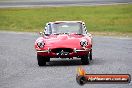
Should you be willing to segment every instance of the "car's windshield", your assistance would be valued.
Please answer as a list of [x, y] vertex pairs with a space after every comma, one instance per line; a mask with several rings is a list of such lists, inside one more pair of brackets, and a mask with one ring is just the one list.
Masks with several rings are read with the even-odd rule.
[[59, 23], [53, 23], [52, 26], [52, 33], [60, 34], [61, 33], [71, 33], [82, 34], [82, 27], [81, 23], [77, 22], [76, 23], [72, 22], [67, 23], [69, 22], [61, 22]]

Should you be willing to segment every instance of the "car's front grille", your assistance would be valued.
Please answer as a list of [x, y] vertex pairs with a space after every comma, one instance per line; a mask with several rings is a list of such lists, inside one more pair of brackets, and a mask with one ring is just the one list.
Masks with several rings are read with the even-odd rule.
[[54, 53], [66, 52], [70, 53], [73, 52], [73, 49], [69, 48], [55, 48], [50, 51]]

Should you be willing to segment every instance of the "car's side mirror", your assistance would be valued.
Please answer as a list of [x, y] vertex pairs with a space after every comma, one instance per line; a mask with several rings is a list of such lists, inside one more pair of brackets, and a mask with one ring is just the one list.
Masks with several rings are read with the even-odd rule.
[[92, 38], [92, 34], [88, 33], [88, 36]]
[[46, 33], [42, 32], [39, 32], [39, 35], [44, 35]]

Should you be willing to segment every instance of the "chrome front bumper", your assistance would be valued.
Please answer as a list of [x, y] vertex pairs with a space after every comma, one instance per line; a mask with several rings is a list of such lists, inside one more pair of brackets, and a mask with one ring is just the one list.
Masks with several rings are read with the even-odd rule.
[[[74, 53], [81, 52], [89, 51], [91, 49], [85, 48], [79, 50], [75, 48], [73, 50]], [[47, 52], [48, 53], [52, 52], [51, 51], [48, 47], [48, 50], [37, 50], [38, 53], [43, 53], [41, 52], [46, 53]]]

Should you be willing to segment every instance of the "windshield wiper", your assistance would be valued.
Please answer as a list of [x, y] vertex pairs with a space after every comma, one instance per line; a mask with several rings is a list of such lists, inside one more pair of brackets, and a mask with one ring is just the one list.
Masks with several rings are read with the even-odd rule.
[[65, 34], [70, 34], [68, 33], [53, 33], [54, 35]]
[[59, 33], [53, 33], [53, 35], [59, 35]]

